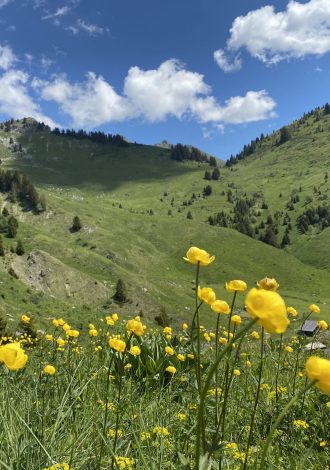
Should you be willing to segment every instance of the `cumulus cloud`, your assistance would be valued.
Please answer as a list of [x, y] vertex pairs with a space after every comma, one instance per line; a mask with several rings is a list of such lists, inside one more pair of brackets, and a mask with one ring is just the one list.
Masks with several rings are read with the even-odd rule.
[[233, 61], [230, 61], [225, 52], [223, 49], [219, 49], [214, 52], [214, 59], [220, 68], [226, 73], [234, 72], [240, 70], [242, 66], [242, 62], [238, 55], [234, 57]]
[[[274, 64], [287, 59], [300, 59], [308, 55], [320, 56], [330, 51], [330, 0], [311, 0], [305, 3], [300, 3], [294, 0], [289, 2], [284, 11], [276, 12], [274, 6], [269, 5], [250, 12], [246, 15], [237, 17], [232, 24], [226, 49], [227, 53], [232, 54], [242, 48], [246, 49], [252, 57], [256, 58], [267, 64]], [[225, 52], [220, 49], [220, 63], [226, 68], [227, 60]]]
[[25, 117], [33, 117], [39, 121], [42, 121], [54, 128], [55, 123], [41, 112], [39, 105], [30, 97], [28, 90], [28, 84], [29, 76], [22, 71], [13, 69], [5, 72], [0, 78], [0, 113], [19, 119]]
[[0, 45], [0, 69], [7, 70], [13, 65], [16, 60], [16, 58], [10, 47], [6, 46], [1, 46], [1, 43]]
[[73, 126], [94, 127], [112, 121], [121, 121], [132, 116], [132, 111], [126, 99], [117, 94], [111, 85], [106, 82], [102, 76], [97, 77], [94, 73], [90, 72], [85, 82], [72, 84], [67, 80], [65, 76], [58, 77], [51, 82], [45, 84], [39, 83], [41, 90], [41, 98], [45, 100], [51, 100], [57, 103], [62, 111], [70, 116], [73, 121]]
[[123, 94], [119, 95], [103, 77], [90, 72], [84, 82], [71, 84], [65, 76], [57, 77], [49, 82], [33, 79], [33, 86], [39, 90], [41, 99], [54, 101], [58, 104], [62, 112], [69, 115], [75, 127], [94, 127], [109, 122], [140, 118], [150, 122], [159, 122], [173, 116], [179, 119], [186, 117], [195, 119], [202, 123], [214, 123], [218, 124], [250, 122], [268, 118], [273, 116], [276, 103], [264, 90], [258, 91], [250, 91], [244, 96], [232, 97], [221, 106], [212, 94], [210, 87], [205, 83], [203, 75], [185, 69], [181, 63], [173, 59], [164, 62], [157, 69], [143, 70], [138, 67], [130, 68], [125, 79]]

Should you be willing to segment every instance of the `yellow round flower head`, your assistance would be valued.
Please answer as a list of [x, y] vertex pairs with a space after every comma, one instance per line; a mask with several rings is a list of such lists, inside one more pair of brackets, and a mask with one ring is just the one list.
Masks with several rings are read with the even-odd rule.
[[257, 284], [259, 288], [267, 290], [275, 291], [279, 288], [279, 284], [277, 283], [276, 279], [272, 278], [264, 277], [266, 278], [261, 279]]
[[316, 385], [320, 390], [326, 394], [330, 394], [330, 361], [326, 359], [315, 356], [311, 356], [307, 361], [305, 365], [307, 375], [310, 380], [317, 380]]
[[234, 369], [233, 374], [233, 375], [238, 376], [240, 376], [241, 375], [240, 370], [236, 369]]
[[207, 304], [210, 305], [216, 300], [216, 295], [212, 288], [206, 287], [200, 288], [198, 285], [198, 298]]
[[133, 346], [131, 347], [129, 352], [134, 356], [137, 356], [141, 354], [141, 349], [137, 346]]
[[252, 338], [257, 340], [260, 339], [260, 336], [258, 332], [254, 330], [253, 332], [252, 330], [251, 336]]
[[289, 346], [287, 346], [286, 345], [285, 350], [287, 353], [292, 353], [293, 352], [293, 348]]
[[126, 348], [126, 343], [122, 340], [119, 339], [115, 337], [109, 340], [109, 346], [113, 349], [118, 352], [124, 352]]
[[182, 328], [184, 331], [188, 330], [189, 327], [187, 323], [183, 323]]
[[286, 311], [286, 307], [283, 299], [277, 292], [261, 289], [252, 288], [246, 296], [245, 301], [246, 309], [251, 316], [259, 319], [259, 323], [265, 328], [268, 333], [276, 333], [280, 334], [285, 332], [290, 322], [287, 318]]
[[177, 357], [181, 362], [185, 361], [185, 359], [184, 355], [180, 354], [178, 354]]
[[92, 329], [89, 330], [89, 333], [90, 337], [94, 337], [98, 336], [98, 332], [97, 330], [92, 328]]
[[28, 315], [22, 315], [21, 318], [21, 322], [26, 325], [28, 325], [30, 323], [31, 319]]
[[232, 280], [228, 282], [227, 281], [225, 285], [227, 292], [231, 293], [236, 292], [243, 292], [247, 289], [247, 285], [244, 281], [240, 280]]
[[230, 314], [230, 308], [227, 302], [220, 300], [215, 300], [211, 305], [211, 309], [216, 313]]
[[44, 373], [48, 375], [52, 375], [51, 376], [55, 374], [56, 372], [56, 370], [54, 366], [50, 365], [46, 365], [43, 370]]
[[165, 352], [169, 355], [174, 355], [174, 351], [170, 346], [166, 346], [165, 348]]
[[128, 331], [133, 333], [137, 336], [142, 336], [144, 333], [145, 327], [140, 321], [135, 319], [130, 319], [132, 320], [128, 320], [126, 326]]
[[6, 367], [10, 370], [15, 371], [24, 367], [29, 357], [24, 353], [24, 350], [20, 347], [19, 343], [9, 343], [3, 346], [0, 346], [0, 363], [4, 363]]
[[231, 322], [237, 325], [241, 324], [242, 320], [242, 318], [238, 315], [233, 315], [231, 319]]
[[311, 304], [309, 307], [310, 311], [317, 314], [320, 313], [320, 308], [315, 304]]
[[189, 262], [192, 264], [199, 264], [202, 266], [206, 266], [210, 264], [214, 261], [215, 257], [215, 255], [211, 256], [204, 250], [200, 249], [196, 247], [191, 247], [187, 252], [185, 257], [183, 258], [184, 260]]
[[318, 322], [318, 327], [323, 330], [328, 330], [329, 328], [328, 323], [326, 321], [322, 320], [321, 320], [319, 321]]
[[293, 317], [294, 317], [298, 316], [298, 312], [292, 307], [288, 307], [287, 309], [287, 313], [291, 315]]
[[172, 374], [176, 373], [176, 368], [173, 366], [168, 366], [165, 370], [170, 373]]

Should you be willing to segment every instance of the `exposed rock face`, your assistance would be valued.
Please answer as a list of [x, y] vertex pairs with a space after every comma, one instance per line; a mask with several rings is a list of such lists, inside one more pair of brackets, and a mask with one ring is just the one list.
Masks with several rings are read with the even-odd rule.
[[75, 299], [75, 303], [95, 303], [95, 299], [103, 300], [108, 297], [108, 289], [100, 282], [79, 271], [67, 266], [56, 258], [40, 250], [36, 250], [29, 253], [28, 256], [16, 257], [12, 262], [10, 267], [17, 275], [20, 280], [36, 290], [55, 297], [64, 299], [69, 297]]

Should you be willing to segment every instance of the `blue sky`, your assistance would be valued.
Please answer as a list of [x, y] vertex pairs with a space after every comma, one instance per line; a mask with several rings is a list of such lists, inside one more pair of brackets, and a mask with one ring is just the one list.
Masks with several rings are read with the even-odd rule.
[[0, 0], [0, 118], [31, 116], [54, 125], [123, 134], [130, 140], [151, 144], [166, 139], [172, 143], [180, 142], [194, 145], [218, 157], [225, 158], [239, 151], [243, 145], [262, 133], [266, 134], [295, 119], [305, 112], [330, 100], [330, 0], [290, 1], [237, 0], [233, 2], [214, 0], [64, 0]]

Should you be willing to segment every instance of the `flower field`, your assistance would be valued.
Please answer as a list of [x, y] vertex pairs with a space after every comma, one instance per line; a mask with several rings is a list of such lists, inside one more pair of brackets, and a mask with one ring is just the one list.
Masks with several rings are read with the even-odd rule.
[[[297, 312], [294, 306], [287, 306], [280, 294], [280, 287], [276, 279], [264, 278], [255, 286], [247, 286], [243, 280], [229, 280], [223, 288], [232, 295], [231, 305], [221, 299], [221, 293], [203, 285], [203, 270], [216, 259], [203, 250], [192, 246], [185, 256], [186, 268], [192, 270], [196, 278], [192, 304], [196, 307], [194, 313], [178, 332], [168, 326], [157, 330], [145, 326], [141, 317], [123, 319], [115, 313], [96, 319], [80, 331], [61, 318], [54, 318], [46, 331], [33, 334], [33, 319], [27, 314], [22, 315], [19, 329], [26, 332], [20, 335], [9, 334], [1, 338], [0, 357], [0, 468], [7, 470], [196, 469], [326, 469], [330, 458], [330, 397], [330, 362], [321, 350], [305, 349], [307, 343], [327, 342], [328, 323], [320, 319], [314, 338], [297, 335], [297, 331], [307, 318], [316, 320], [321, 308], [314, 304], [306, 305], [306, 312]], [[208, 330], [200, 322], [205, 308], [214, 312], [214, 327]]]

